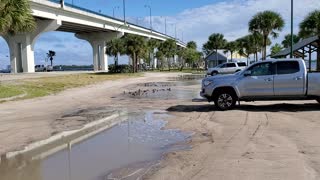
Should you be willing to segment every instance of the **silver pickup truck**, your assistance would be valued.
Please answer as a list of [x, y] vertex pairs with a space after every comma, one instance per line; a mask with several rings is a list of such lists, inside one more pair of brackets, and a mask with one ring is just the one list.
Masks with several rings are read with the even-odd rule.
[[304, 60], [292, 59], [279, 59], [277, 60], [268, 60], [253, 64], [242, 71], [232, 75], [220, 75], [208, 77], [202, 80], [202, 88], [200, 95], [205, 98], [210, 102], [213, 101], [218, 109], [223, 110], [233, 109], [237, 101], [248, 101], [271, 100], [317, 100], [320, 104], [320, 73], [308, 73], [306, 67]]

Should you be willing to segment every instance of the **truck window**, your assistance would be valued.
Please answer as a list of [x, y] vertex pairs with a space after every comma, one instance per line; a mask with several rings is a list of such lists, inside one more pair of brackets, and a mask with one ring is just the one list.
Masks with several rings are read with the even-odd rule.
[[227, 64], [223, 64], [219, 67], [222, 68], [226, 68], [227, 66]]
[[296, 73], [300, 71], [300, 67], [298, 62], [296, 61], [284, 61], [282, 62], [277, 62], [277, 74], [291, 74]]
[[272, 63], [260, 63], [253, 66], [249, 69], [247, 69], [251, 71], [251, 75], [254, 76], [259, 76], [272, 75], [273, 73], [272, 67]]
[[234, 63], [227, 63], [227, 67], [229, 68], [234, 67], [236, 67], [236, 64]]
[[247, 65], [246, 64], [245, 62], [239, 62], [237, 63], [239, 67], [243, 67]]

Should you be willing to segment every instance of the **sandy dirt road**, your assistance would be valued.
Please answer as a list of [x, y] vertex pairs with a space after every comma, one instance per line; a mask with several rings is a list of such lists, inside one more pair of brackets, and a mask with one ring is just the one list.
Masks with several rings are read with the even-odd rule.
[[[126, 80], [111, 81], [82, 88], [68, 90], [57, 95], [30, 100], [0, 104], [0, 154], [9, 151], [21, 148], [28, 143], [43, 139], [57, 132], [69, 129], [79, 128], [84, 122], [75, 121], [71, 119], [61, 124], [56, 123], [60, 117], [86, 108], [103, 107], [113, 110], [124, 108], [138, 111], [148, 109], [167, 110], [172, 116], [168, 120], [168, 128], [176, 128], [193, 134], [189, 144], [192, 148], [186, 151], [174, 152], [165, 155], [159, 166], [153, 169], [143, 178], [148, 179], [195, 179], [225, 179], [229, 180], [248, 179], [256, 180], [285, 179], [295, 180], [308, 179], [320, 179], [320, 105], [314, 101], [272, 102], [259, 102], [243, 103], [234, 110], [225, 112], [217, 111], [212, 104], [205, 102], [191, 101], [196, 97], [199, 90], [199, 84], [189, 85], [176, 85], [175, 89], [191, 90], [191, 94], [185, 94], [183, 98], [129, 98], [122, 93], [140, 89], [137, 85], [149, 82], [168, 82], [168, 74], [154, 73], [156, 74], [148, 74], [144, 77]], [[169, 74], [170, 77], [178, 74]]]
[[314, 102], [290, 102], [294, 104], [284, 104], [281, 102], [272, 102], [246, 103], [234, 110], [226, 112], [215, 111], [212, 106], [195, 104], [174, 106], [168, 109], [178, 118], [170, 120], [169, 128], [177, 128], [195, 133], [190, 144], [193, 148], [189, 151], [168, 154], [159, 169], [151, 174], [150, 179], [228, 179], [232, 180], [241, 179], [263, 179], [267, 180], [274, 179], [319, 179], [320, 165], [320, 143], [319, 134], [320, 121], [319, 114], [320, 106]]

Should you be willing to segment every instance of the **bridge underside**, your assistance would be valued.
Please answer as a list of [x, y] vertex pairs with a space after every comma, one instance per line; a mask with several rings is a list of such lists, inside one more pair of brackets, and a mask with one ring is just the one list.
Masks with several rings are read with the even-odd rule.
[[34, 46], [37, 39], [41, 34], [46, 32], [53, 31], [60, 31], [74, 33], [77, 38], [88, 41], [91, 45], [93, 49], [93, 63], [95, 71], [108, 71], [108, 58], [106, 54], [106, 42], [111, 40], [114, 38], [118, 38], [124, 35], [120, 32], [117, 32], [104, 29], [71, 23], [61, 21], [57, 20], [52, 20], [41, 18], [36, 18], [37, 28], [34, 32], [30, 33], [22, 33], [14, 35], [5, 35], [4, 38], [8, 44], [10, 53], [11, 73], [30, 73], [35, 72], [34, 50]]
[[105, 30], [107, 29], [98, 28], [90, 26], [83, 25], [74, 23], [66, 22], [62, 21], [62, 25], [56, 30], [58, 31], [74, 33], [86, 33], [103, 32], [113, 32], [115, 31]]

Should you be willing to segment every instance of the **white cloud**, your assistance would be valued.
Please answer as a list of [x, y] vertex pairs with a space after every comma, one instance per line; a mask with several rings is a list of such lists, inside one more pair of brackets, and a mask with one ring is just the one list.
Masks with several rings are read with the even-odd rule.
[[[174, 24], [177, 24], [177, 37], [182, 40], [182, 31], [185, 41], [196, 41], [200, 49], [207, 40], [208, 36], [213, 33], [223, 33], [228, 41], [234, 40], [248, 33], [248, 22], [256, 12], [267, 10], [272, 10], [281, 14], [285, 20], [286, 24], [278, 39], [272, 41], [275, 42], [281, 42], [284, 35], [290, 33], [290, 0], [233, 0], [211, 4], [201, 7], [191, 9], [187, 9], [175, 16], [170, 16], [166, 17], [167, 21], [167, 34], [175, 37], [175, 29]], [[51, 49], [57, 51], [56, 64], [92, 64], [92, 47], [86, 42], [75, 38], [73, 34], [57, 32], [51, 32], [42, 35], [37, 42], [35, 50], [36, 63], [42, 63], [46, 52]], [[295, 0], [294, 13], [294, 32], [298, 33], [298, 25], [308, 13], [316, 9], [320, 9], [320, 5], [319, 0]], [[9, 63], [9, 60], [5, 56], [8, 52], [7, 46], [2, 38], [0, 38], [0, 68]], [[164, 33], [164, 17], [153, 17], [153, 28]], [[149, 28], [149, 17], [145, 17], [141, 19], [132, 18], [129, 20]], [[122, 57], [121, 62], [127, 62], [127, 57]], [[113, 58], [110, 58], [110, 63], [113, 63]]]
[[[248, 23], [252, 16], [261, 11], [270, 10], [280, 13], [286, 22], [286, 26], [280, 34], [280, 37], [273, 41], [277, 42], [281, 41], [284, 35], [290, 33], [290, 0], [233, 0], [235, 1], [222, 2], [192, 9], [188, 9], [173, 17], [167, 17], [167, 21], [173, 23], [177, 23], [178, 32], [178, 37], [181, 38], [181, 31], [183, 31], [185, 41], [195, 40], [200, 48], [203, 43], [207, 41], [208, 36], [213, 33], [223, 33], [227, 40], [234, 40], [248, 33]], [[295, 33], [298, 33], [298, 25], [308, 13], [316, 9], [320, 9], [320, 5], [319, 0], [305, 0], [301, 1], [294, 1], [294, 29]], [[154, 17], [154, 22], [158, 22], [154, 26], [158, 29], [163, 29], [164, 21], [158, 20], [162, 17]], [[168, 33], [173, 34], [172, 29]]]

